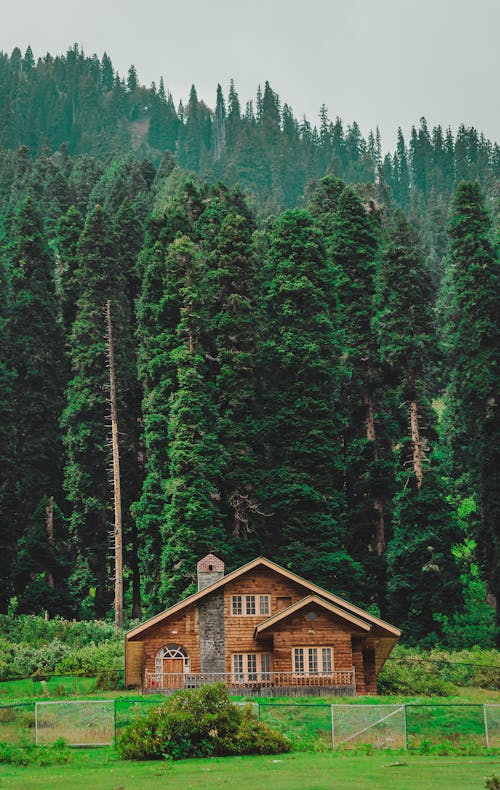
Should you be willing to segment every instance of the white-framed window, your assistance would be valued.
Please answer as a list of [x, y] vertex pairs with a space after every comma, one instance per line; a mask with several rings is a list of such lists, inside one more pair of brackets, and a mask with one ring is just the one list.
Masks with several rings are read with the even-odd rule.
[[269, 595], [260, 595], [259, 598], [259, 606], [260, 614], [263, 615], [268, 615], [270, 614], [269, 603]]
[[246, 605], [246, 615], [256, 615], [256, 595], [245, 595]]
[[242, 615], [249, 616], [269, 616], [270, 612], [270, 597], [266, 594], [257, 595], [253, 594], [248, 594], [244, 595], [233, 595], [231, 601], [231, 612], [233, 616], [238, 616]]
[[292, 648], [292, 660], [293, 672], [297, 675], [308, 675], [327, 674], [332, 672], [333, 668], [333, 648], [328, 646], [314, 647], [305, 646], [307, 647], [296, 647]]
[[233, 595], [232, 598], [232, 614], [236, 616], [241, 615], [242, 615], [242, 596], [240, 595]]
[[271, 667], [272, 663], [271, 654], [249, 653], [251, 654], [234, 654], [232, 658], [232, 663], [235, 683], [252, 682], [256, 682], [270, 680]]

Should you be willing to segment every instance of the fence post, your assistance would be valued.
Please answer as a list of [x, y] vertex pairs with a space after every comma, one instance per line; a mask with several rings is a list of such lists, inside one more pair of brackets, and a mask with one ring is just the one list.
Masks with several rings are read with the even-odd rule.
[[407, 706], [405, 702], [404, 707], [404, 725], [405, 745], [405, 750], [408, 750], [408, 739], [407, 718]]
[[116, 700], [115, 698], [113, 709], [114, 719], [113, 723], [114, 727], [114, 744], [116, 745], [117, 722], [116, 711]]
[[38, 715], [37, 702], [35, 702], [35, 744], [38, 744]]
[[485, 732], [486, 748], [489, 748], [489, 734], [488, 730], [487, 715], [486, 706], [487, 705], [483, 704], [483, 712], [484, 724]]
[[331, 704], [331, 726], [332, 746], [332, 750], [336, 749], [335, 748], [335, 737], [334, 716], [334, 706], [335, 705]]

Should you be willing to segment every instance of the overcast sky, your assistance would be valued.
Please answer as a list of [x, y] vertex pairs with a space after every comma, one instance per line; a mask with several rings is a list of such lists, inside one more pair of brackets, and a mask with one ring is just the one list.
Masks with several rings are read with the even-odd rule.
[[10, 53], [15, 45], [23, 51], [30, 43], [35, 56], [64, 53], [74, 42], [81, 44], [86, 54], [108, 52], [117, 71], [125, 76], [131, 62], [136, 66], [140, 81], [149, 85], [162, 75], [176, 102], [187, 97], [192, 82], [209, 107], [214, 105], [217, 82], [221, 83], [226, 94], [230, 78], [234, 77], [242, 105], [255, 96], [257, 85], [267, 81], [293, 109], [296, 116], [316, 121], [320, 104], [325, 103], [332, 119], [338, 114], [347, 124], [357, 120], [364, 134], [379, 124], [385, 147], [393, 149], [398, 124], [406, 131], [424, 114], [431, 126], [437, 123], [455, 128], [461, 123], [475, 126], [493, 140], [500, 140], [500, 0], [178, 0], [0, 0], [1, 16], [0, 49]]

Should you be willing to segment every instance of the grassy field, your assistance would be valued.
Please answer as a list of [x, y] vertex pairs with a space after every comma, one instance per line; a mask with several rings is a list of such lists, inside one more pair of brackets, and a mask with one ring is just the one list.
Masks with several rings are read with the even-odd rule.
[[444, 790], [476, 790], [485, 786], [485, 777], [494, 773], [500, 774], [500, 758], [460, 757], [436, 758], [383, 752], [368, 756], [356, 755], [294, 753], [277, 757], [251, 757], [180, 761], [175, 763], [159, 762], [128, 763], [117, 759], [111, 749], [75, 750], [71, 764], [54, 767], [24, 767], [0, 766], [0, 787], [12, 790], [25, 790], [32, 787], [38, 790], [52, 790], [55, 786], [69, 790], [91, 787], [95, 790], [149, 790], [153, 787], [170, 788], [224, 789], [273, 790], [338, 790], [368, 787], [372, 790], [428, 790], [434, 786]]

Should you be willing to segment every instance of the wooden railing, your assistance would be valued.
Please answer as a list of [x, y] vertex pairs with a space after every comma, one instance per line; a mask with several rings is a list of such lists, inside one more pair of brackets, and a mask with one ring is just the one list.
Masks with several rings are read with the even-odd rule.
[[228, 687], [237, 688], [271, 687], [278, 688], [323, 687], [350, 687], [355, 688], [355, 677], [354, 668], [350, 670], [343, 670], [324, 673], [319, 672], [314, 674], [298, 674], [282, 672], [228, 673], [158, 673], [145, 671], [144, 682], [144, 689], [149, 691], [158, 690], [171, 690], [183, 688], [197, 688], [202, 685], [220, 682], [224, 682]]

